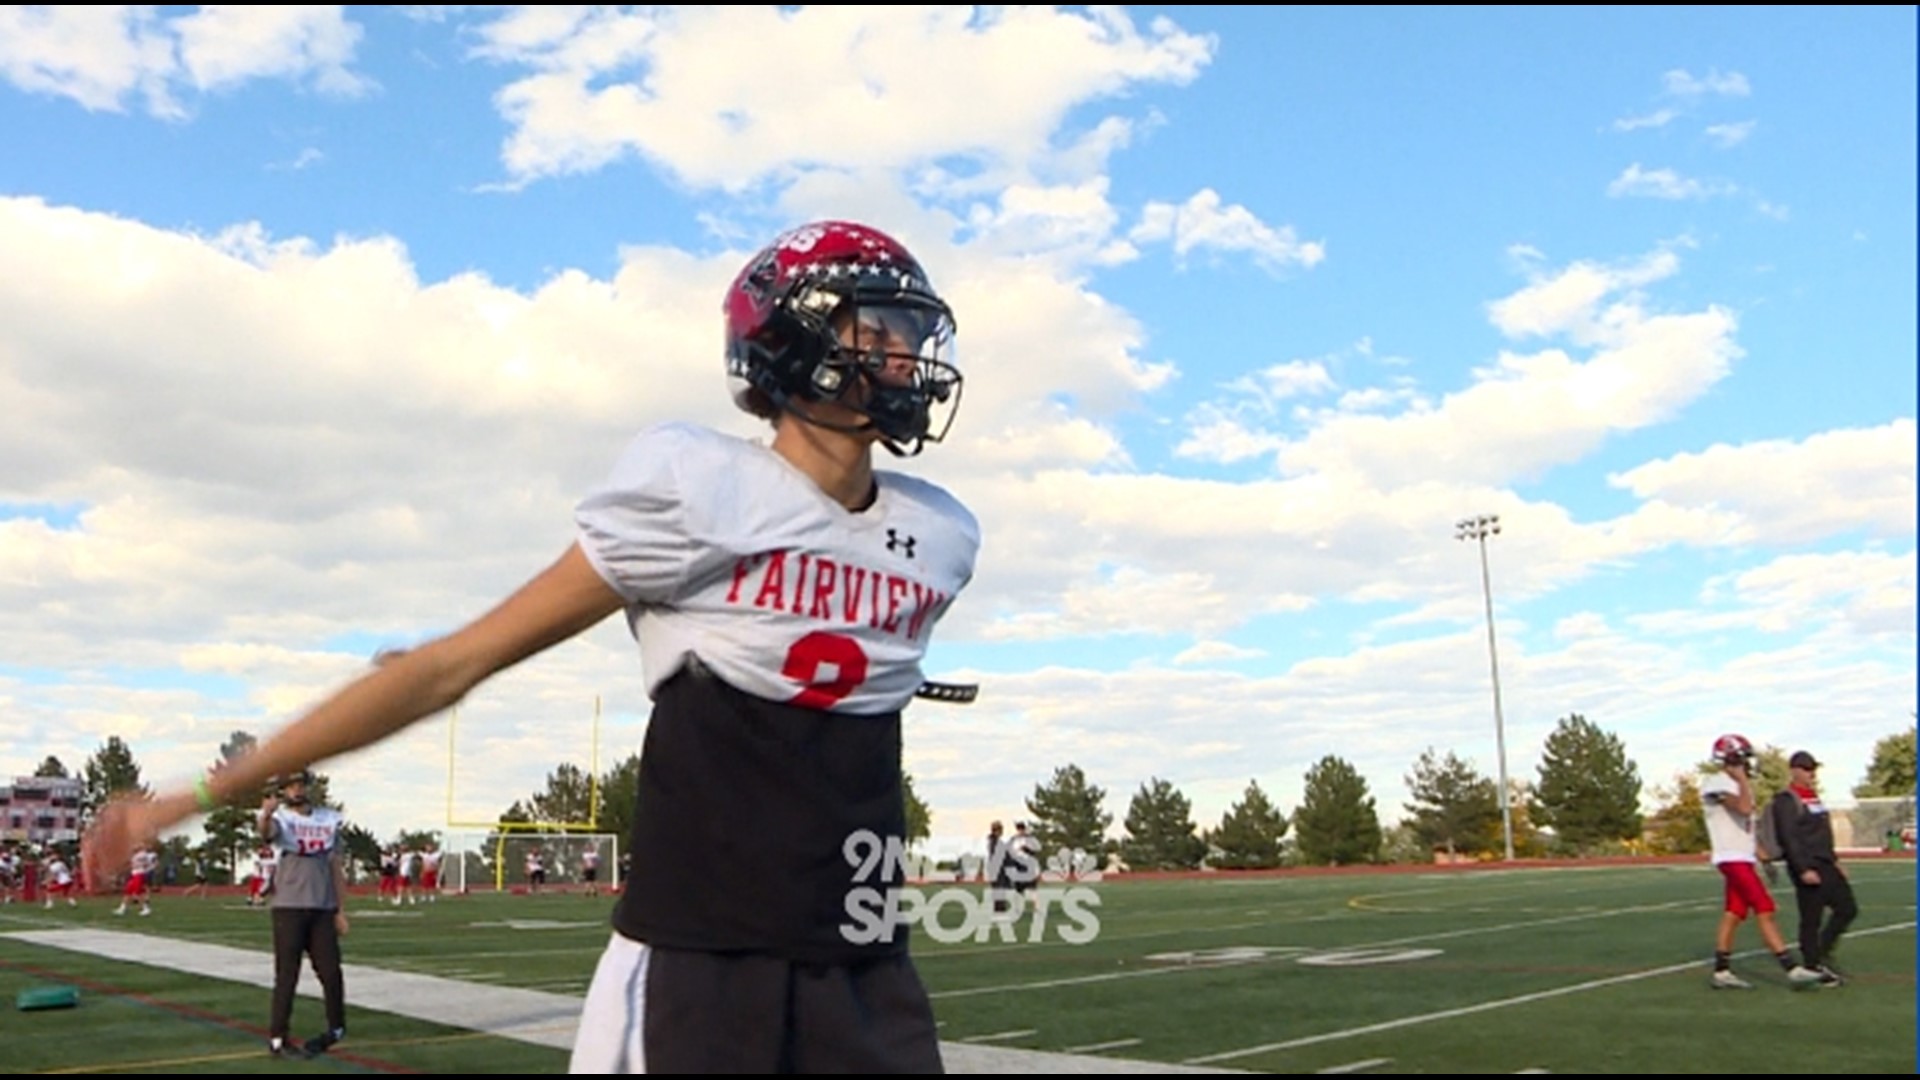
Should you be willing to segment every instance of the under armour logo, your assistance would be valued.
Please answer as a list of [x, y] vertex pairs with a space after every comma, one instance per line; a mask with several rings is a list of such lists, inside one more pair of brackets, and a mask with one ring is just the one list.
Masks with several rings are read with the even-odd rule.
[[896, 529], [887, 528], [888, 541], [886, 546], [889, 551], [904, 550], [906, 557], [910, 559], [914, 557], [915, 538], [909, 536], [903, 537], [899, 535]]

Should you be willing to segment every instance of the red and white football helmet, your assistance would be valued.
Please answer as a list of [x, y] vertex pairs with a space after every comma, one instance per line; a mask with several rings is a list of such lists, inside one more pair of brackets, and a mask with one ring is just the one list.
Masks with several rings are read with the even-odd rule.
[[1723, 765], [1739, 765], [1750, 767], [1755, 757], [1755, 752], [1749, 740], [1742, 735], [1729, 733], [1721, 736], [1714, 741], [1712, 753], [1713, 760]]
[[[788, 230], [754, 256], [731, 284], [724, 303], [727, 369], [736, 405], [769, 420], [787, 410], [815, 423], [826, 423], [795, 404], [802, 402], [837, 402], [865, 418], [864, 424], [843, 430], [876, 430], [890, 451], [906, 457], [943, 438], [957, 410], [962, 378], [951, 360], [955, 326], [951, 311], [933, 290], [921, 265], [903, 245], [879, 230], [847, 221], [823, 221]], [[881, 380], [880, 373], [910, 359], [911, 377]], [[852, 345], [843, 340], [843, 328], [851, 328]]]

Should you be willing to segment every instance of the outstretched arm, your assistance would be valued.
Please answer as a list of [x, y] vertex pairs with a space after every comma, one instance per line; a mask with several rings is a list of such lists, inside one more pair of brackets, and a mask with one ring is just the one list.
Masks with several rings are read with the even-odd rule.
[[[346, 686], [243, 758], [234, 760], [202, 781], [213, 801], [220, 803], [260, 788], [271, 775], [287, 773], [381, 741], [424, 718], [453, 706], [483, 680], [590, 628], [624, 606], [623, 599], [608, 586], [575, 543], [556, 562], [487, 614], [448, 636], [385, 659], [370, 672]], [[108, 869], [123, 862], [139, 843], [201, 811], [200, 798], [191, 787], [148, 799], [117, 801], [99, 814], [82, 847], [91, 880], [108, 880]]]

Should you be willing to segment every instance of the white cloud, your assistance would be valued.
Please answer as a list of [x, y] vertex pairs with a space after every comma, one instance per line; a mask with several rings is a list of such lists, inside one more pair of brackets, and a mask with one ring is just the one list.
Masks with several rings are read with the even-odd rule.
[[1320, 242], [1300, 242], [1291, 226], [1275, 228], [1264, 223], [1245, 207], [1237, 204], [1223, 207], [1219, 193], [1206, 188], [1179, 205], [1156, 201], [1146, 205], [1139, 223], [1128, 234], [1130, 240], [1143, 243], [1171, 240], [1177, 256], [1184, 258], [1195, 250], [1248, 253], [1262, 266], [1275, 271], [1294, 265], [1311, 269], [1325, 258], [1325, 248]]
[[1254, 659], [1267, 655], [1264, 650], [1239, 646], [1224, 641], [1209, 640], [1198, 642], [1173, 657], [1172, 662], [1177, 665], [1198, 665]]
[[1711, 125], [1705, 129], [1706, 135], [1722, 148], [1729, 148], [1744, 142], [1757, 127], [1758, 121], [1749, 121]]
[[1325, 394], [1338, 388], [1322, 361], [1293, 360], [1269, 367], [1260, 372], [1257, 377], [1263, 385], [1266, 393], [1272, 400], [1281, 400], [1297, 396]]
[[1916, 516], [1916, 430], [1913, 418], [1902, 418], [1874, 428], [1828, 431], [1797, 440], [1770, 440], [1739, 445], [1717, 444], [1705, 450], [1654, 461], [1608, 477], [1609, 485], [1631, 491], [1636, 497], [1678, 507], [1730, 512], [1741, 519], [1741, 539], [1791, 545], [1862, 529], [1886, 539], [1913, 535]]
[[1607, 191], [1608, 197], [1648, 197], [1672, 200], [1701, 199], [1731, 194], [1738, 190], [1734, 185], [1718, 181], [1704, 181], [1683, 177], [1671, 169], [1644, 170], [1637, 162], [1632, 164], [1608, 185]]
[[342, 6], [203, 6], [187, 14], [162, 19], [151, 5], [19, 5], [0, 8], [0, 76], [24, 90], [67, 97], [92, 110], [125, 111], [129, 98], [141, 98], [151, 115], [180, 120], [188, 114], [177, 98], [183, 90], [218, 91], [259, 77], [307, 81], [324, 94], [349, 95], [365, 91], [371, 83], [349, 69], [362, 29], [345, 18]]
[[1750, 95], [1751, 88], [1745, 76], [1737, 71], [1723, 75], [1716, 69], [1711, 69], [1704, 77], [1695, 77], [1682, 68], [1666, 72], [1663, 78], [1663, 88], [1667, 94], [1687, 99], [1709, 95], [1743, 97]]
[[0, 75], [25, 91], [69, 97], [89, 109], [122, 111], [126, 96], [137, 94], [145, 97], [155, 115], [173, 116], [179, 113], [166, 84], [177, 72], [173, 39], [147, 5], [8, 5], [0, 8]]
[[1224, 414], [1215, 406], [1204, 406], [1189, 420], [1190, 432], [1174, 449], [1178, 457], [1221, 463], [1231, 463], [1273, 453], [1286, 443], [1284, 436], [1251, 428], [1241, 420]]
[[1573, 332], [1586, 336], [1595, 326], [1600, 302], [1613, 293], [1627, 291], [1665, 279], [1679, 270], [1679, 258], [1670, 251], [1659, 251], [1632, 262], [1614, 266], [1579, 261], [1553, 276], [1539, 278], [1517, 293], [1487, 305], [1492, 322], [1507, 338], [1521, 338]]
[[1672, 273], [1672, 254], [1660, 253], [1618, 271], [1580, 265], [1490, 306], [1493, 322], [1509, 335], [1565, 333], [1585, 356], [1554, 347], [1530, 354], [1503, 352], [1491, 366], [1476, 373], [1475, 385], [1446, 395], [1437, 406], [1417, 408], [1395, 416], [1349, 415], [1334, 417], [1280, 450], [1280, 463], [1285, 474], [1363, 477], [1384, 491], [1430, 479], [1459, 484], [1512, 482], [1584, 456], [1609, 432], [1630, 430], [1666, 420], [1724, 376], [1740, 351], [1733, 343], [1734, 315], [1718, 307], [1687, 314], [1655, 314], [1631, 296], [1601, 305], [1610, 292]]
[[[1118, 9], [1098, 8], [1082, 13], [1050, 8], [516, 8], [478, 27], [479, 56], [533, 70], [500, 90], [495, 103], [514, 128], [502, 153], [509, 173], [519, 180], [593, 170], [630, 154], [644, 155], [694, 186], [736, 189], [806, 167], [899, 168], [957, 157], [1017, 170], [1050, 157], [1054, 136], [1068, 110], [1148, 82], [1188, 83], [1210, 60], [1217, 43], [1157, 17], [1144, 31]], [[1108, 146], [1122, 133], [1095, 127]], [[747, 72], [778, 73], [774, 78], [745, 78]]]
[[1622, 118], [1614, 121], [1612, 126], [1615, 131], [1630, 131], [1645, 128], [1656, 128], [1665, 126], [1679, 115], [1676, 109], [1665, 108], [1643, 116]]
[[363, 29], [344, 19], [342, 6], [207, 5], [170, 23], [178, 38], [180, 62], [191, 82], [201, 90], [216, 90], [255, 78], [274, 77], [297, 79], [309, 77], [321, 92], [345, 96], [360, 94], [372, 86], [367, 79], [348, 70]]

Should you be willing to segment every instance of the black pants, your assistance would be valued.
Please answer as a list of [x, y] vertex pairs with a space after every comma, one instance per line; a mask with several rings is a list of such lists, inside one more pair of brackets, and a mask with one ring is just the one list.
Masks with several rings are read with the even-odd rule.
[[288, 1038], [295, 994], [303, 955], [309, 958], [322, 987], [328, 1030], [345, 1028], [344, 982], [334, 910], [275, 908], [272, 912], [274, 939], [275, 977], [269, 1033], [273, 1038]]
[[[1821, 878], [1818, 885], [1808, 885], [1795, 877], [1795, 889], [1800, 919], [1799, 940], [1803, 963], [1810, 967], [1823, 963], [1859, 912], [1850, 884], [1834, 863], [1822, 861], [1811, 866]], [[1822, 928], [1822, 916], [1829, 908], [1833, 914]]]

